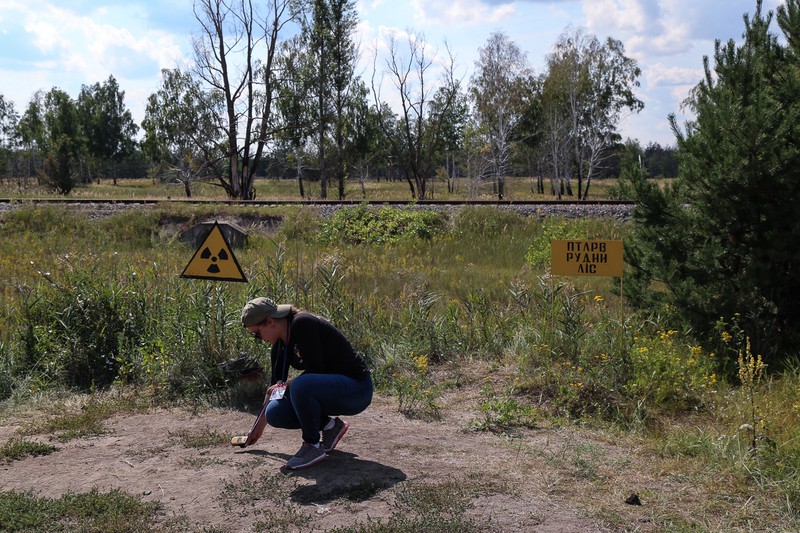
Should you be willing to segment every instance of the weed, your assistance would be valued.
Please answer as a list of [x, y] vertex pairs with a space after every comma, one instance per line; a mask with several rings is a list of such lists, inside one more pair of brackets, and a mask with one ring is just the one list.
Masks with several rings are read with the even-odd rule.
[[423, 531], [435, 531], [439, 533], [472, 533], [493, 531], [488, 524], [482, 524], [471, 518], [462, 516], [452, 517], [443, 516], [438, 514], [428, 515], [410, 515], [400, 512], [396, 512], [385, 522], [369, 518], [365, 523], [357, 524], [353, 526], [333, 528], [329, 531], [337, 533], [415, 533]]
[[292, 500], [297, 503], [306, 505], [337, 500], [341, 500], [349, 502], [359, 502], [366, 501], [371, 499], [391, 485], [390, 481], [371, 478], [366, 478], [352, 483], [345, 486], [337, 487], [332, 490], [322, 491], [318, 485], [307, 485], [297, 488], [292, 495]]
[[209, 466], [215, 466], [228, 464], [228, 461], [219, 458], [203, 457], [190, 457], [181, 459], [181, 463], [187, 467], [197, 470], [201, 470]]
[[762, 361], [761, 355], [755, 356], [751, 353], [749, 339], [747, 339], [744, 352], [739, 351], [738, 362], [738, 376], [740, 380], [747, 404], [748, 412], [748, 419], [740, 428], [748, 431], [751, 435], [751, 449], [756, 451], [759, 441], [767, 440], [765, 414], [760, 411], [756, 401], [756, 391], [762, 379], [766, 366]]
[[117, 489], [102, 494], [95, 488], [89, 492], [80, 494], [68, 493], [58, 499], [40, 498], [27, 493], [9, 492], [0, 492], [0, 522], [5, 532], [52, 531], [101, 531], [111, 533], [135, 533], [152, 530], [159, 504], [142, 502], [140, 498], [129, 495]]
[[509, 387], [504, 394], [497, 394], [494, 387], [491, 383], [487, 383], [481, 389], [482, 402], [479, 408], [483, 417], [472, 422], [471, 428], [480, 431], [488, 431], [500, 433], [505, 433], [514, 428], [520, 427], [525, 428], [535, 428], [539, 410], [534, 406], [521, 405], [514, 395], [514, 387]]
[[679, 411], [697, 407], [703, 404], [708, 392], [714, 390], [717, 380], [715, 355], [704, 351], [702, 347], [689, 345], [676, 330], [661, 331], [654, 335], [638, 338], [630, 354], [632, 369], [631, 376], [625, 387], [625, 391], [634, 401], [665, 411]]
[[26, 457], [33, 457], [47, 455], [54, 452], [58, 449], [54, 446], [33, 441], [18, 439], [11, 439], [4, 444], [0, 449], [0, 462], [4, 462], [9, 463], [16, 460], [20, 460]]
[[596, 480], [601, 478], [602, 476], [598, 470], [598, 464], [602, 458], [600, 450], [598, 446], [588, 443], [578, 443], [574, 448], [574, 456], [571, 460], [574, 474], [577, 478], [587, 480]]
[[229, 437], [223, 435], [215, 430], [207, 428], [197, 432], [192, 432], [185, 430], [181, 430], [169, 433], [170, 437], [174, 438], [183, 446], [187, 448], [204, 448], [229, 444]]
[[416, 353], [401, 345], [396, 347], [396, 355], [386, 362], [383, 370], [386, 374], [379, 376], [376, 380], [379, 387], [387, 390], [397, 398], [398, 404], [398, 411], [410, 417], [429, 420], [438, 420], [440, 416], [440, 408], [437, 402], [442, 393], [442, 387], [433, 380], [430, 371], [429, 357], [423, 353]]
[[247, 471], [240, 476], [238, 480], [225, 482], [220, 497], [224, 505], [251, 505], [258, 501], [263, 500], [275, 503], [284, 502], [289, 498], [292, 489], [296, 487], [296, 480], [284, 474], [280, 473], [269, 475], [256, 475], [251, 471]]
[[56, 433], [54, 438], [61, 442], [66, 442], [74, 439], [101, 435], [107, 433], [104, 424], [105, 420], [116, 414], [138, 411], [142, 406], [135, 401], [123, 398], [117, 399], [97, 399], [91, 396], [89, 401], [81, 407], [79, 412], [63, 412], [51, 419], [33, 424], [24, 430], [26, 434]]
[[390, 382], [390, 389], [398, 401], [398, 411], [410, 417], [428, 420], [437, 420], [441, 417], [440, 408], [436, 403], [441, 394], [440, 388], [429, 381], [420, 379], [416, 376], [409, 376], [394, 374]]
[[270, 504], [258, 513], [263, 517], [254, 524], [254, 530], [259, 531], [288, 530], [294, 528], [301, 528], [310, 521], [310, 516], [302, 511], [298, 506], [292, 504], [290, 497], [292, 490], [297, 488], [297, 479], [281, 473], [269, 475], [257, 475], [251, 469], [241, 475], [237, 481], [225, 482], [220, 497], [224, 509], [232, 512], [235, 508], [256, 506], [258, 502], [266, 502]]
[[431, 484], [420, 481], [408, 482], [398, 488], [396, 500], [399, 509], [391, 515], [386, 522], [370, 519], [366, 522], [347, 527], [336, 528], [331, 530], [340, 533], [410, 533], [422, 531], [432, 531], [450, 533], [493, 531], [488, 520], [476, 520], [464, 514], [473, 506], [473, 501], [476, 496], [495, 493], [500, 489], [496, 485], [478, 482], [467, 484], [457, 480], [452, 479], [439, 483]]
[[611, 224], [586, 219], [576, 220], [569, 220], [557, 217], [547, 217], [541, 225], [540, 229], [533, 242], [528, 248], [525, 257], [526, 264], [538, 271], [546, 269], [550, 266], [551, 254], [551, 240], [571, 240], [603, 237], [604, 238], [619, 238], [620, 234], [618, 228]]

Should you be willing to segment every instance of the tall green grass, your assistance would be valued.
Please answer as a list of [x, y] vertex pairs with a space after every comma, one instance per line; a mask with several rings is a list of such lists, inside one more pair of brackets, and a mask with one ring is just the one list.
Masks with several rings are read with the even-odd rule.
[[[37, 392], [58, 385], [90, 391], [116, 383], [146, 386], [168, 398], [195, 396], [225, 401], [231, 384], [218, 365], [247, 352], [266, 363], [266, 347], [252, 343], [239, 324], [239, 309], [252, 296], [263, 294], [324, 314], [341, 327], [373, 366], [379, 385], [404, 395], [404, 403], [435, 414], [436, 385], [417, 391], [397, 384], [416, 375], [420, 356], [434, 365], [466, 359], [515, 361], [521, 371], [516, 390], [533, 397], [547, 398], [554, 412], [569, 417], [595, 416], [639, 424], [651, 413], [701, 406], [714, 371], [711, 359], [694, 353], [690, 340], [665, 335], [658, 325], [626, 315], [615, 280], [601, 278], [559, 279], [549, 276], [544, 258], [552, 238], [624, 238], [625, 224], [609, 220], [542, 220], [486, 208], [468, 208], [450, 214], [360, 206], [344, 209], [324, 221], [304, 209], [282, 211], [283, 227], [274, 231], [253, 230], [247, 248], [235, 251], [251, 282], [247, 285], [179, 278], [179, 274], [193, 252], [160, 226], [168, 214], [154, 210], [127, 212], [94, 221], [59, 208], [26, 208], [5, 214], [4, 225], [20, 238], [2, 242], [7, 310], [0, 327], [5, 395], [15, 387]], [[269, 211], [245, 212], [234, 210], [214, 216], [249, 218], [277, 216]], [[197, 220], [201, 215], [170, 211], [170, 219]]]
[[[609, 424], [621, 431], [642, 432], [664, 456], [692, 457], [705, 467], [723, 471], [732, 484], [752, 485], [774, 494], [782, 514], [795, 517], [800, 504], [798, 425], [800, 414], [800, 373], [746, 375], [750, 382], [722, 372], [716, 357], [684, 331], [675, 331], [655, 313], [634, 315], [622, 302], [620, 280], [601, 278], [558, 278], [548, 272], [547, 247], [551, 238], [625, 239], [627, 225], [618, 221], [591, 219], [576, 221], [544, 220], [486, 208], [470, 208], [446, 214], [416, 213], [383, 208], [373, 212], [360, 205], [323, 220], [311, 209], [193, 209], [187, 207], [126, 212], [94, 221], [63, 208], [20, 208], [3, 214], [0, 247], [0, 398], [18, 400], [64, 388], [91, 391], [111, 386], [138, 387], [163, 400], [198, 399], [230, 406], [235, 399], [235, 377], [226, 374], [219, 365], [247, 353], [267, 367], [268, 345], [254, 342], [240, 324], [240, 308], [252, 296], [267, 295], [326, 316], [345, 332], [373, 369], [379, 391], [396, 397], [400, 411], [431, 420], [440, 415], [438, 400], [451, 384], [437, 379], [436, 369], [475, 363], [490, 369], [513, 367], [507, 383], [482, 388], [476, 430], [508, 432], [548, 419]], [[178, 240], [175, 229], [209, 217], [245, 221], [252, 227], [247, 246], [234, 251], [250, 280], [248, 284], [183, 279], [178, 276], [195, 251]], [[673, 421], [689, 417], [700, 422], [697, 430], [671, 428]], [[251, 224], [261, 218], [282, 220], [279, 228]]]
[[610, 220], [559, 221], [528, 218], [509, 212], [474, 207], [449, 214], [358, 206], [342, 210], [326, 221], [309, 215], [308, 209], [285, 212], [283, 229], [270, 232], [254, 231], [246, 248], [235, 251], [250, 280], [249, 285], [184, 279], [178, 276], [193, 250], [162, 230], [159, 223], [167, 214], [153, 210], [128, 212], [94, 221], [58, 208], [26, 208], [5, 214], [3, 223], [17, 238], [2, 241], [6, 314], [0, 323], [6, 394], [11, 380], [33, 392], [57, 385], [89, 390], [114, 383], [144, 385], [168, 396], [223, 394], [227, 385], [218, 365], [247, 351], [265, 359], [266, 347], [253, 344], [238, 323], [239, 309], [253, 295], [265, 294], [326, 315], [342, 328], [366, 356], [383, 386], [400, 372], [414, 372], [421, 355], [434, 364], [461, 359], [516, 360], [523, 377], [518, 389], [545, 395], [559, 413], [571, 416], [594, 414], [627, 420], [643, 416], [643, 409], [679, 409], [702, 403], [704, 385], [714, 370], [700, 364], [681, 392], [659, 389], [669, 385], [653, 383], [654, 370], [670, 384], [691, 354], [688, 344], [679, 356], [660, 345], [657, 358], [645, 357], [645, 338], [659, 339], [660, 328], [626, 316], [613, 279], [553, 279], [540, 258], [552, 238], [572, 238], [581, 234], [594, 238], [623, 238], [625, 224]]

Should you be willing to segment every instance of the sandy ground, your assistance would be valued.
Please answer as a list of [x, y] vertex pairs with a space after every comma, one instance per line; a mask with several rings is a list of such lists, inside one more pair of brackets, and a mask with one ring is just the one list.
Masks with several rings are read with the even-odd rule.
[[[327, 460], [308, 469], [290, 472], [281, 468], [300, 445], [299, 432], [268, 428], [257, 445], [243, 449], [223, 443], [198, 447], [187, 445], [182, 436], [217, 434], [227, 437], [248, 432], [254, 413], [210, 408], [199, 412], [182, 409], [162, 409], [146, 413], [117, 415], [107, 421], [105, 435], [59, 443], [44, 434], [24, 437], [57, 445], [57, 452], [0, 465], [0, 491], [29, 491], [46, 497], [58, 497], [66, 492], [119, 489], [161, 504], [159, 531], [326, 531], [337, 527], [363, 525], [428, 511], [408, 495], [425, 488], [448, 499], [464, 496], [467, 508], [463, 517], [476, 525], [475, 531], [570, 533], [617, 531], [652, 531], [647, 502], [640, 506], [625, 503], [632, 492], [650, 494], [665, 487], [644, 475], [646, 459], [604, 437], [557, 427], [527, 429], [513, 437], [468, 430], [469, 422], [479, 416], [479, 399], [465, 392], [448, 399], [440, 421], [413, 420], [398, 412], [396, 399], [377, 396], [367, 412], [348, 418], [351, 428]], [[0, 445], [18, 436], [19, 423], [0, 420]]]

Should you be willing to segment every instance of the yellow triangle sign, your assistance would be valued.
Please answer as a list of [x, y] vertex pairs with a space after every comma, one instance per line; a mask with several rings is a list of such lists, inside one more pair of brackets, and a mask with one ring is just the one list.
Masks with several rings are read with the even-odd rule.
[[214, 225], [209, 233], [181, 274], [185, 278], [210, 279], [225, 281], [247, 282], [248, 280], [242, 270], [216, 220]]

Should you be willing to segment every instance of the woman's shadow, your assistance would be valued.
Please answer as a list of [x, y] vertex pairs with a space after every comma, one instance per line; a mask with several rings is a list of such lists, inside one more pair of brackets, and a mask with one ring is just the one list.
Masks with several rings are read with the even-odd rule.
[[[299, 504], [325, 504], [337, 499], [344, 499], [355, 502], [367, 501], [379, 493], [407, 479], [406, 474], [399, 469], [373, 461], [360, 458], [355, 453], [333, 450], [327, 459], [308, 468], [297, 470], [289, 470], [284, 467], [280, 471], [304, 479], [315, 480], [315, 484], [299, 484], [291, 493], [291, 500]], [[284, 460], [288, 460], [290, 455], [272, 453], [260, 450], [252, 450], [248, 453]]]

